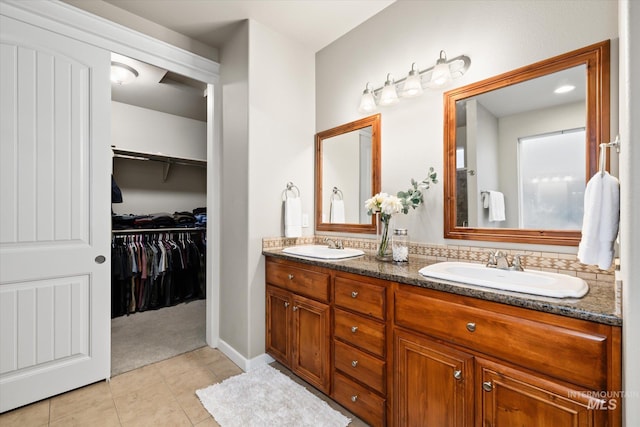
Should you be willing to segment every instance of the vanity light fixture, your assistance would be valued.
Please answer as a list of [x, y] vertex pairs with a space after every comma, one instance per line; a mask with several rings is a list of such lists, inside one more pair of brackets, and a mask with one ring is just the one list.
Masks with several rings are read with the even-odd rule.
[[423, 91], [421, 77], [416, 67], [416, 63], [413, 63], [411, 69], [408, 74], [404, 83], [402, 91], [402, 97], [414, 97], [422, 95]]
[[369, 113], [377, 109], [374, 93], [369, 82], [368, 81], [362, 95], [359, 108], [359, 112], [364, 113]]
[[368, 82], [361, 97], [359, 112], [368, 113], [375, 111], [378, 105], [385, 106], [396, 104], [399, 100], [398, 92], [401, 98], [407, 98], [420, 96], [425, 88], [438, 89], [445, 86], [454, 79], [461, 77], [468, 69], [471, 62], [468, 56], [462, 55], [447, 61], [446, 53], [443, 49], [435, 65], [421, 71], [416, 66], [414, 62], [407, 76], [395, 82], [392, 76], [388, 73], [384, 86], [373, 90]]
[[396, 104], [399, 100], [394, 80], [391, 74], [387, 74], [387, 79], [382, 90], [380, 95], [379, 104], [385, 106]]
[[111, 61], [111, 72], [110, 77], [111, 81], [119, 85], [123, 85], [129, 83], [137, 78], [139, 74], [134, 68], [128, 65], [119, 62]]

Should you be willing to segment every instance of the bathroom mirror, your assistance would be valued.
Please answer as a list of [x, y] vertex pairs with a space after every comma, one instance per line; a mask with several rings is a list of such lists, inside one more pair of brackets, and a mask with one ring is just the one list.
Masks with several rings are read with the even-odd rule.
[[609, 54], [610, 44], [609, 40], [543, 61], [494, 77], [446, 92], [444, 96], [444, 193], [444, 238], [577, 246], [580, 239], [585, 185], [598, 168], [599, 143], [609, 142]]
[[376, 233], [375, 218], [368, 215], [363, 203], [380, 191], [380, 114], [361, 119], [316, 134], [315, 155], [316, 163], [315, 192], [316, 231], [324, 231], [366, 233]]

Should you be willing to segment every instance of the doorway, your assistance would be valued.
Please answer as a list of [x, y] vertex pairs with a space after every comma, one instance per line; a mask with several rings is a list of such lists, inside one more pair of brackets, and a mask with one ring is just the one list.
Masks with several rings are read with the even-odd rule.
[[111, 362], [112, 376], [178, 355], [206, 345], [206, 293], [207, 230], [207, 83], [112, 52], [111, 115], [112, 177], [115, 191], [112, 195]]

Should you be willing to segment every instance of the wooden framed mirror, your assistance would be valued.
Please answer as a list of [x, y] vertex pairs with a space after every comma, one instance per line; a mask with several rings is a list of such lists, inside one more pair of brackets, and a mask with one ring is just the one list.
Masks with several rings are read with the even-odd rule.
[[315, 150], [315, 193], [316, 231], [325, 231], [361, 233], [376, 233], [375, 217], [369, 216], [363, 203], [381, 190], [380, 169], [380, 113], [321, 132], [316, 135]]
[[[598, 168], [599, 143], [609, 142], [610, 88], [610, 44], [608, 40], [444, 93], [444, 238], [575, 246], [580, 242], [585, 185]], [[553, 91], [562, 85], [575, 88], [563, 94]]]

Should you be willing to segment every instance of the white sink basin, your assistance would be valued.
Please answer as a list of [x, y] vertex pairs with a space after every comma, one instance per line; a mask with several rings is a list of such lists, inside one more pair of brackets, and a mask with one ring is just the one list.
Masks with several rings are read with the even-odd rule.
[[559, 298], [582, 298], [589, 290], [587, 283], [579, 278], [562, 274], [530, 270], [520, 271], [503, 270], [494, 268], [489, 268], [483, 265], [463, 262], [441, 262], [424, 267], [418, 271], [423, 276], [433, 278], [498, 289]]
[[298, 246], [288, 247], [282, 250], [285, 253], [307, 257], [323, 259], [342, 259], [355, 257], [363, 255], [365, 253], [361, 250], [351, 248], [337, 249], [332, 249], [327, 246], [319, 245], [304, 245], [302, 246]]

